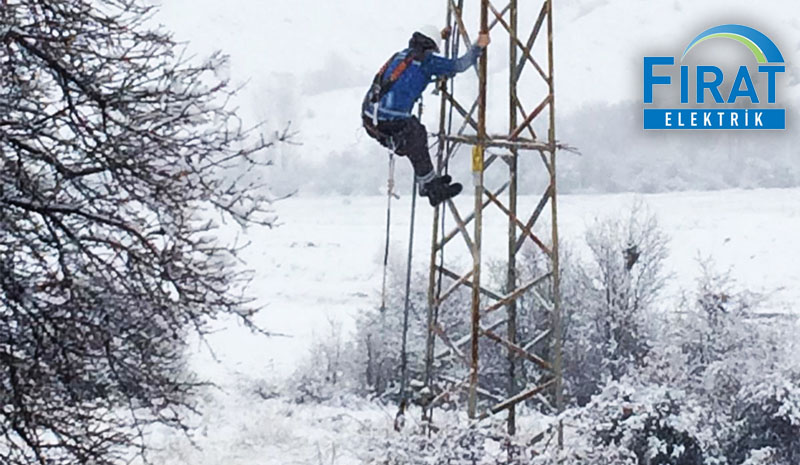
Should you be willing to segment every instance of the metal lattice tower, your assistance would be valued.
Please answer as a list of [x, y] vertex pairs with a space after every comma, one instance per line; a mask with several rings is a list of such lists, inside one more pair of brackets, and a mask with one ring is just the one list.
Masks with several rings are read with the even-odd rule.
[[[437, 379], [433, 366], [438, 357], [449, 356], [461, 359], [470, 374], [451, 388], [466, 387], [468, 394], [468, 412], [471, 419], [478, 419], [507, 410], [509, 432], [513, 434], [516, 428], [515, 411], [518, 403], [549, 393], [558, 412], [563, 411], [562, 376], [562, 329], [559, 283], [559, 262], [556, 191], [556, 155], [553, 56], [552, 0], [512, 0], [499, 11], [490, 0], [465, 0], [470, 6], [480, 7], [479, 12], [465, 10], [464, 0], [448, 0], [447, 22], [454, 30], [447, 42], [447, 55], [458, 54], [458, 42], [471, 44], [466, 12], [480, 17], [480, 31], [492, 31], [492, 43], [481, 57], [478, 68], [479, 92], [472, 105], [464, 105], [455, 94], [453, 83], [440, 82], [441, 100], [437, 159], [440, 170], [462, 146], [471, 146], [474, 181], [474, 205], [471, 213], [464, 215], [452, 200], [434, 210], [428, 303], [428, 338], [426, 354], [426, 385], [431, 386]], [[503, 290], [492, 290], [481, 280], [483, 235], [484, 213], [494, 207], [508, 219], [506, 284]], [[491, 90], [507, 85], [508, 93], [507, 133], [491, 134], [487, 133], [487, 121], [497, 122], [500, 114], [487, 120], [488, 57], [504, 37], [508, 38], [508, 83], [491, 82]], [[489, 368], [480, 364], [479, 347], [483, 343], [500, 344], [508, 355], [509, 385], [504, 399], [484, 400], [479, 382], [480, 372]], [[538, 204], [530, 214], [518, 211], [518, 160], [526, 155], [541, 159], [548, 179]], [[450, 334], [438, 322], [439, 309], [462, 287], [471, 288], [471, 308], [463, 314], [469, 317], [470, 334]], [[533, 296], [548, 313], [547, 328], [528, 341], [518, 340], [517, 303], [522, 295]], [[531, 243], [541, 250], [548, 264], [543, 274], [523, 283], [518, 280], [517, 259], [525, 243]], [[472, 254], [472, 268], [457, 271], [447, 266], [445, 250], [460, 235]], [[517, 372], [522, 363], [532, 363], [545, 374], [535, 385], [517, 386]], [[529, 34], [521, 37], [520, 8], [537, 8], [529, 17], [535, 18]], [[490, 169], [503, 171], [503, 186], [484, 186], [485, 174]], [[533, 232], [549, 207], [549, 238], [540, 238]], [[448, 211], [456, 225], [450, 232], [439, 231], [441, 220]], [[536, 106], [527, 112], [524, 100], [532, 97]], [[428, 402], [426, 412], [435, 407], [440, 395]], [[545, 340], [545, 355], [533, 352]], [[562, 444], [562, 427], [558, 425], [558, 445]], [[505, 318], [499, 319], [494, 315], [505, 309]], [[548, 293], [538, 291], [547, 283], [550, 287]], [[536, 127], [546, 129], [546, 134], [537, 134]]]

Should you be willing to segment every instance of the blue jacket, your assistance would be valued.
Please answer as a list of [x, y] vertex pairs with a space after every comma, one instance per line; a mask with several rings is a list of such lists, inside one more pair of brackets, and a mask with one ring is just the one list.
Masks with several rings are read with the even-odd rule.
[[[481, 47], [473, 46], [465, 55], [457, 59], [449, 59], [430, 53], [426, 56], [422, 62], [415, 60], [405, 71], [379, 102], [377, 120], [393, 120], [411, 117], [414, 104], [420, 97], [428, 85], [439, 77], [451, 77], [456, 74], [464, 71], [476, 63], [482, 52]], [[400, 64], [412, 49], [406, 49], [399, 53], [385, 71], [384, 77], [388, 77], [396, 66]], [[374, 104], [369, 103], [369, 92], [362, 106], [362, 112], [365, 117], [373, 120]]]

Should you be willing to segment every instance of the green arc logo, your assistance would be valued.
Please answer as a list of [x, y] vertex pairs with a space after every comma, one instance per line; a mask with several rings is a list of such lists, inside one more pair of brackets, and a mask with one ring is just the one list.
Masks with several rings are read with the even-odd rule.
[[713, 27], [700, 34], [692, 40], [685, 50], [681, 58], [681, 62], [691, 49], [700, 43], [710, 39], [719, 38], [724, 38], [738, 41], [747, 47], [753, 54], [757, 62], [761, 64], [772, 63], [783, 63], [784, 59], [777, 46], [767, 36], [755, 29], [741, 25], [730, 24]]

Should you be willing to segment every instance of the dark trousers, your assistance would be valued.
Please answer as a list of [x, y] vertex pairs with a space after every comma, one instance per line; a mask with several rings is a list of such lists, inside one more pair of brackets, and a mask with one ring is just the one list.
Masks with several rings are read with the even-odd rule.
[[396, 120], [379, 121], [376, 128], [371, 119], [364, 117], [363, 122], [368, 134], [375, 139], [385, 147], [393, 149], [395, 153], [401, 156], [407, 156], [411, 162], [416, 176], [422, 177], [430, 173], [433, 169], [428, 147], [428, 135], [425, 126], [415, 117]]

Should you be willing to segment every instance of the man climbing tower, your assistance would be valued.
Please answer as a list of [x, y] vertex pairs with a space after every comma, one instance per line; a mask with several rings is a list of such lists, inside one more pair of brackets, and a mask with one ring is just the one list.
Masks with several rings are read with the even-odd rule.
[[457, 195], [463, 189], [460, 183], [452, 183], [450, 176], [437, 176], [429, 155], [427, 131], [424, 125], [411, 113], [414, 105], [429, 84], [440, 77], [451, 77], [468, 69], [475, 64], [490, 40], [488, 34], [480, 34], [477, 43], [463, 56], [457, 59], [449, 59], [436, 55], [439, 51], [438, 41], [449, 34], [449, 27], [440, 32], [432, 27], [426, 27], [412, 35], [407, 48], [393, 55], [375, 76], [372, 86], [365, 97], [362, 107], [362, 118], [364, 126], [370, 136], [399, 155], [408, 157], [413, 167], [421, 196], [427, 196], [432, 207]]

